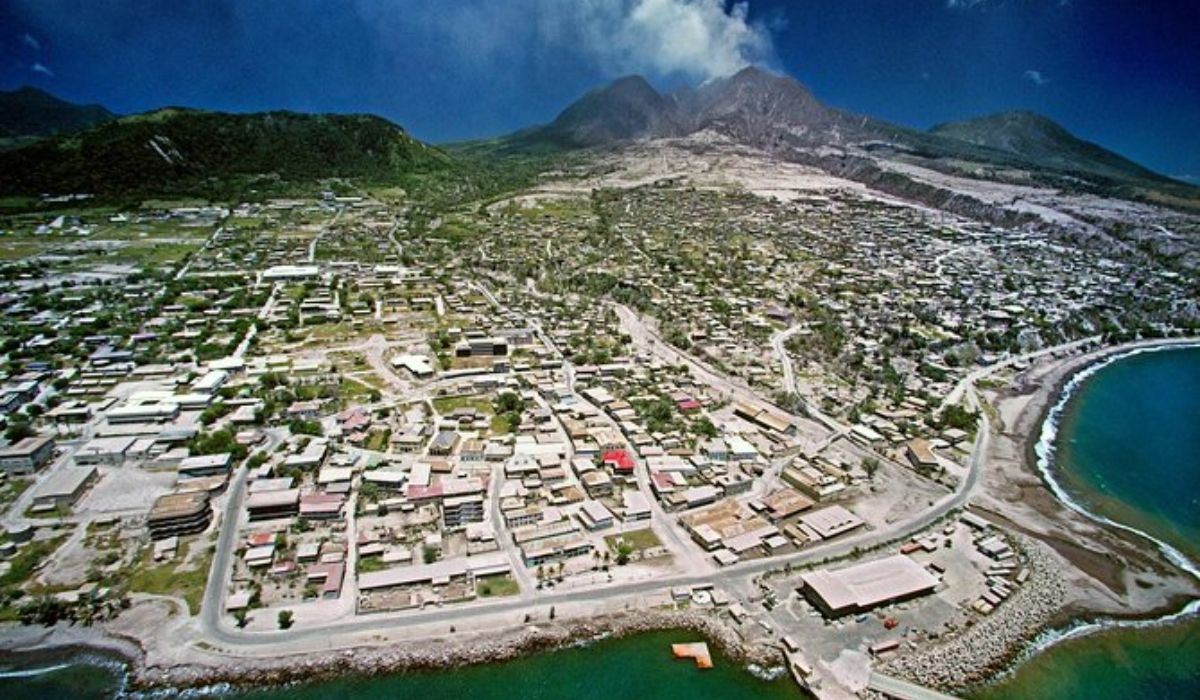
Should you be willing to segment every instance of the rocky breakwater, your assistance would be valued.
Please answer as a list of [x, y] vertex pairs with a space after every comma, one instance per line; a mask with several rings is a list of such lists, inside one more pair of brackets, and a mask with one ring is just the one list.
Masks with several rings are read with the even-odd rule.
[[1041, 544], [1023, 535], [1012, 535], [1012, 543], [1026, 558], [1030, 573], [1029, 579], [1007, 600], [993, 612], [959, 634], [942, 642], [890, 660], [879, 668], [881, 672], [915, 682], [924, 686], [946, 690], [954, 690], [988, 680], [1005, 667], [1018, 655], [1028, 642], [1046, 628], [1064, 605], [1067, 595], [1065, 583], [1055, 564]]
[[745, 643], [729, 625], [721, 621], [715, 612], [648, 610], [588, 619], [531, 624], [504, 633], [454, 636], [444, 638], [271, 658], [230, 659], [217, 664], [185, 664], [169, 666], [134, 666], [130, 683], [135, 689], [272, 686], [297, 681], [309, 681], [346, 675], [379, 675], [412, 670], [435, 670], [473, 664], [503, 662], [526, 654], [563, 648], [609, 637], [620, 637], [660, 630], [687, 630], [705, 638], [735, 662], [761, 668], [781, 666], [782, 660], [778, 647]]

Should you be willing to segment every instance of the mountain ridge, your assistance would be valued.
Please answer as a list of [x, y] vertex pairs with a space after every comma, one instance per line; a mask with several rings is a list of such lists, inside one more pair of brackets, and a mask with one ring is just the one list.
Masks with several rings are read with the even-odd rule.
[[[1020, 119], [997, 119], [999, 114], [940, 124], [926, 132], [828, 106], [795, 78], [749, 66], [730, 76], [712, 80], [696, 88], [684, 88], [663, 96], [640, 76], [628, 76], [591, 91], [567, 107], [550, 124], [525, 129], [501, 141], [505, 149], [551, 145], [564, 148], [596, 148], [634, 140], [684, 136], [711, 128], [736, 141], [776, 153], [800, 149], [853, 148], [865, 151], [883, 148], [910, 153], [933, 160], [962, 159], [987, 165], [1058, 173], [1064, 182], [1081, 177], [1097, 180], [1101, 186], [1138, 183], [1192, 188], [1102, 147], [1077, 137], [1048, 117], [1019, 109], [1000, 115], [1022, 115]], [[586, 138], [579, 138], [579, 122], [595, 123], [619, 108], [604, 100], [623, 91], [613, 88], [637, 84], [642, 94], [638, 100], [640, 129], [629, 125], [613, 132], [590, 126]]]

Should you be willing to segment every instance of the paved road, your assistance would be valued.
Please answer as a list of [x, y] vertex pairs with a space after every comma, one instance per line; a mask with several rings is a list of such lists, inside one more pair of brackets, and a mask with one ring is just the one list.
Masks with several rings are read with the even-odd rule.
[[[247, 461], [245, 459], [232, 476], [225, 507], [219, 527], [220, 531], [201, 607], [200, 622], [205, 631], [219, 630], [223, 611], [223, 599], [233, 554], [237, 544], [236, 539], [246, 489]], [[278, 429], [267, 430], [267, 441], [255, 451], [270, 453], [285, 439], [285, 431]]]

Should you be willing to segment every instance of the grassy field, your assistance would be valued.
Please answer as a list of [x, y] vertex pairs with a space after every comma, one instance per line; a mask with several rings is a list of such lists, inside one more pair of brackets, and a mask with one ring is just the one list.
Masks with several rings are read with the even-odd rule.
[[623, 539], [626, 542], [636, 551], [642, 551], [661, 546], [662, 543], [650, 528], [644, 529], [606, 536], [604, 541], [611, 551], [616, 552], [619, 541]]
[[376, 572], [389, 568], [391, 566], [384, 562], [381, 556], [370, 556], [368, 557], [359, 557], [357, 561], [357, 574]]
[[483, 396], [453, 396], [451, 397], [440, 397], [432, 399], [433, 408], [441, 415], [446, 415], [460, 408], [473, 408], [485, 415], [490, 415], [494, 412], [491, 400]]
[[519, 594], [519, 585], [515, 580], [506, 574], [501, 574], [482, 578], [477, 580], [476, 587], [477, 594], [481, 597], [500, 597], [511, 596]]
[[53, 247], [58, 241], [45, 238], [32, 238], [9, 236], [0, 236], [0, 261], [14, 261], [43, 252]]
[[[213, 555], [207, 539], [182, 543], [173, 561], [156, 565], [152, 559], [152, 550], [148, 549], [138, 566], [129, 573], [129, 590], [162, 595], [180, 596], [186, 600], [191, 615], [198, 615], [211, 564]], [[186, 570], [181, 568], [188, 559], [187, 555], [193, 546], [205, 547], [205, 551], [188, 563]]]

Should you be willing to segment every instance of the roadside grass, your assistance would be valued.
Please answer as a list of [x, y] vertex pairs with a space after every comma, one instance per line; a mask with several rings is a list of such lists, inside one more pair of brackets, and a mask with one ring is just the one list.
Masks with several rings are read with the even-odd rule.
[[0, 512], [9, 505], [19, 499], [22, 494], [33, 484], [33, 479], [28, 479], [11, 477], [0, 483]]

